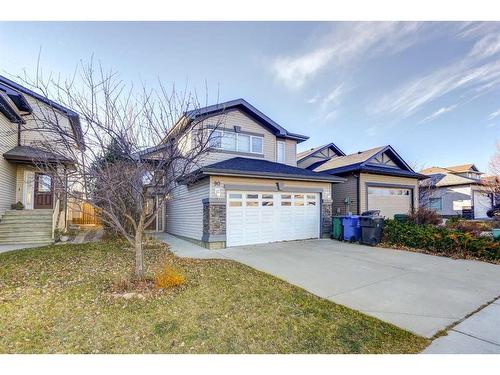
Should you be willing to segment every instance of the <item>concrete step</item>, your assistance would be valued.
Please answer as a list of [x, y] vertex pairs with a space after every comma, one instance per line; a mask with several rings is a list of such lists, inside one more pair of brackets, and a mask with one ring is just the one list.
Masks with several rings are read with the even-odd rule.
[[37, 239], [39, 240], [28, 240], [26, 241], [22, 240], [10, 241], [6, 241], [0, 240], [0, 244], [4, 245], [11, 244], [16, 244], [14, 245], [21, 244], [35, 244], [41, 246], [49, 245], [54, 243], [54, 241], [53, 240], [41, 239], [43, 240]]
[[38, 230], [33, 230], [21, 232], [17, 231], [0, 231], [0, 240], [1, 238], [10, 237], [21, 237], [28, 236], [30, 237], [35, 236], [33, 237], [43, 236], [43, 237], [47, 236], [51, 237], [51, 230], [44, 230], [36, 229]]
[[48, 222], [34, 222], [28, 223], [28, 226], [22, 224], [9, 222], [10, 223], [5, 223], [1, 222], [0, 225], [0, 231], [5, 230], [13, 230], [17, 229], [22, 230], [29, 230], [37, 228], [46, 229], [51, 229], [52, 227], [52, 222], [46, 221]]
[[42, 209], [40, 210], [9, 210], [5, 211], [4, 216], [44, 216], [44, 215], [48, 216], [52, 216], [53, 212], [53, 210], [49, 209]]
[[1, 219], [0, 223], [37, 223], [37, 222], [41, 223], [48, 222], [52, 223], [52, 217], [38, 216], [18, 216], [20, 217], [14, 216], [5, 216]]

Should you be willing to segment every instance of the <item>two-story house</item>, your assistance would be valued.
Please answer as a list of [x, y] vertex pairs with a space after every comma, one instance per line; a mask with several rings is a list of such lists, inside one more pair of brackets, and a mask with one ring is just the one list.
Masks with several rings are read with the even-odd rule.
[[487, 219], [487, 211], [493, 207], [495, 196], [494, 191], [490, 188], [488, 183], [481, 179], [483, 174], [473, 163], [444, 167], [434, 167], [426, 168], [420, 172], [430, 177], [429, 179], [423, 182], [420, 187], [422, 193], [421, 205], [435, 211], [444, 217], [462, 216], [475, 219]]
[[[0, 75], [0, 243], [46, 243], [51, 241], [55, 227], [64, 228], [66, 217], [64, 186], [56, 186], [55, 182], [63, 179], [53, 177], [54, 169], [58, 169], [62, 173], [67, 173], [71, 168], [73, 161], [49, 150], [53, 148], [46, 145], [56, 145], [59, 140], [56, 133], [48, 129], [44, 131], [41, 120], [43, 112], [50, 116], [56, 116], [60, 126], [72, 130], [79, 147], [85, 147], [78, 115], [73, 111], [58, 104]], [[18, 209], [14, 210], [11, 206], [19, 202]], [[46, 165], [46, 171], [42, 168]]]
[[331, 229], [332, 203], [331, 184], [344, 182], [342, 178], [297, 167], [296, 148], [298, 143], [305, 141], [308, 137], [290, 132], [244, 100], [238, 99], [188, 112], [176, 124], [183, 124], [187, 136], [196, 128], [196, 124], [202, 120], [207, 128], [212, 121], [216, 129], [212, 131], [209, 151], [199, 163], [200, 167], [195, 173], [197, 179], [179, 187], [166, 203], [164, 226], [159, 229], [210, 248], [312, 238], [329, 237]]

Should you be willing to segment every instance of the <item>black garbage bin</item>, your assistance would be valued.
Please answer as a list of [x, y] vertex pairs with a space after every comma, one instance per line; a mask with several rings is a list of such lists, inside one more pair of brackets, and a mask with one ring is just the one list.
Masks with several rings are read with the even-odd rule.
[[361, 229], [361, 233], [360, 244], [366, 244], [371, 246], [375, 246], [381, 242], [384, 219], [380, 217], [362, 216], [359, 218], [359, 222]]

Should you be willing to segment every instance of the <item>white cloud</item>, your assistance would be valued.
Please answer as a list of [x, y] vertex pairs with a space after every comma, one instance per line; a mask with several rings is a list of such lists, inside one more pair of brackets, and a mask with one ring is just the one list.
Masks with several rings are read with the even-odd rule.
[[457, 103], [453, 105], [447, 107], [443, 107], [434, 112], [430, 115], [423, 119], [420, 123], [423, 123], [431, 121], [444, 114], [449, 112], [453, 110], [457, 107]]
[[491, 120], [499, 116], [500, 116], [500, 109], [499, 109], [496, 111], [491, 113], [488, 117], [489, 120]]
[[318, 94], [314, 96], [307, 100], [308, 105], [309, 104], [313, 104], [317, 102], [320, 98], [320, 95]]
[[469, 101], [490, 91], [500, 87], [500, 61], [497, 57], [500, 53], [500, 23], [464, 23], [459, 25], [457, 36], [464, 39], [472, 39], [474, 43], [467, 54], [455, 62], [425, 75], [413, 79], [378, 99], [370, 106], [369, 111], [375, 113], [385, 113], [399, 115], [404, 118], [415, 113], [431, 102], [445, 95], [457, 90], [463, 90], [461, 98], [469, 97]]
[[340, 104], [341, 98], [345, 92], [344, 87], [342, 84], [334, 88], [321, 102], [322, 109], [326, 109], [328, 106], [332, 105], [336, 105]]
[[323, 38], [323, 42], [317, 47], [302, 54], [291, 56], [278, 56], [271, 62], [271, 69], [277, 79], [290, 89], [299, 89], [326, 67], [331, 65], [340, 66], [346, 66], [363, 56], [367, 57], [383, 53], [396, 52], [409, 47], [418, 39], [421, 34], [417, 32], [421, 24], [412, 22], [359, 22], [355, 23], [340, 23], [334, 31]]

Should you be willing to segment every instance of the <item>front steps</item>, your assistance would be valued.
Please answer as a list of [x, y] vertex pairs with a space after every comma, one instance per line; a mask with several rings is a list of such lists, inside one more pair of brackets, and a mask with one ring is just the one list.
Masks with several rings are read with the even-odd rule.
[[49, 209], [42, 209], [40, 210], [7, 210], [0, 220], [0, 244], [38, 244], [43, 245], [53, 243], [52, 234], [52, 218], [53, 210]]

